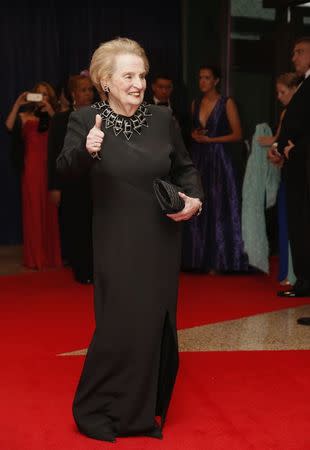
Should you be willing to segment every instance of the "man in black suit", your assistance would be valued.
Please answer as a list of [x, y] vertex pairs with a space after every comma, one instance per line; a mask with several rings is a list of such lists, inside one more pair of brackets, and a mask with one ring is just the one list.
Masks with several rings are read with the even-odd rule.
[[190, 133], [190, 123], [189, 110], [184, 93], [180, 93], [176, 95], [172, 79], [169, 75], [163, 73], [159, 73], [152, 78], [151, 87], [151, 94], [145, 98], [148, 103], [167, 107], [171, 109], [172, 113], [180, 127], [183, 138], [186, 145], [189, 143]]
[[[310, 134], [310, 37], [297, 39], [294, 46], [292, 60], [296, 71], [303, 79], [287, 108], [282, 124], [277, 147], [271, 151], [274, 161], [284, 159], [283, 171], [286, 183], [287, 195], [288, 225], [289, 237], [291, 247], [293, 266], [297, 280], [292, 289], [278, 292], [278, 296], [289, 298], [310, 296], [310, 180], [307, 168], [309, 164]], [[306, 324], [310, 325], [310, 318], [300, 318], [298, 323]]]

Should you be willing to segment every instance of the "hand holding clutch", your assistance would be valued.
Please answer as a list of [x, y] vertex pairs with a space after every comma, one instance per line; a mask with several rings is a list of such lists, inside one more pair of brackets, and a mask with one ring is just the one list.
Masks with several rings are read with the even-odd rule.
[[176, 222], [188, 220], [194, 215], [199, 215], [202, 210], [202, 203], [199, 198], [192, 198], [181, 192], [181, 188], [169, 182], [159, 179], [155, 179], [153, 183], [154, 191], [160, 205], [164, 214], [166, 214], [168, 217]]
[[179, 195], [181, 188], [171, 183], [157, 178], [153, 181], [153, 186], [155, 194], [163, 213], [168, 214], [174, 214], [184, 209], [185, 203], [183, 199]]

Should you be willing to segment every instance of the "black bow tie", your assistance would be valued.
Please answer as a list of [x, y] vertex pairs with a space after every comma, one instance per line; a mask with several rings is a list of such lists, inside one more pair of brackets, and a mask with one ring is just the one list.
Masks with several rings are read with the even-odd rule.
[[169, 103], [167, 102], [159, 102], [156, 104], [160, 106], [164, 106], [168, 107], [169, 105]]

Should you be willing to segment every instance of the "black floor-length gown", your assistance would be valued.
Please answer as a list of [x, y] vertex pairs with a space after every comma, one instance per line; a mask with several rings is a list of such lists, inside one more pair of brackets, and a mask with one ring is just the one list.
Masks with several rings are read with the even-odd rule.
[[[89, 169], [92, 182], [94, 212], [93, 224], [95, 306], [96, 329], [89, 348], [73, 405], [74, 418], [81, 432], [95, 439], [113, 441], [118, 436], [141, 435], [160, 438], [178, 367], [178, 357], [176, 323], [176, 306], [181, 248], [181, 224], [173, 221], [162, 213], [153, 192], [152, 183], [155, 178], [170, 175], [188, 196], [202, 198], [203, 194], [198, 173], [192, 164], [169, 109], [151, 105], [146, 108], [143, 104], [131, 118], [114, 114], [106, 103], [102, 102], [71, 114], [63, 150], [57, 161], [60, 172], [71, 174]], [[101, 160], [93, 159], [85, 149], [86, 136], [95, 123], [95, 117], [98, 112], [105, 119], [102, 126], [105, 135], [101, 151]], [[155, 416], [161, 416], [161, 425], [155, 421]]]

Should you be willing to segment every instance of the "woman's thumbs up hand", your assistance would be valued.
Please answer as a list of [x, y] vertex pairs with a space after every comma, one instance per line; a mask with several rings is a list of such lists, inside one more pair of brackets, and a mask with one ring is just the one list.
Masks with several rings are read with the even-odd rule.
[[102, 117], [98, 114], [97, 113], [94, 127], [90, 130], [87, 136], [86, 143], [86, 148], [87, 150], [93, 158], [97, 158], [100, 159], [98, 155], [99, 150], [100, 151], [101, 147], [104, 137], [104, 133], [101, 129], [102, 121]]

